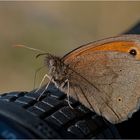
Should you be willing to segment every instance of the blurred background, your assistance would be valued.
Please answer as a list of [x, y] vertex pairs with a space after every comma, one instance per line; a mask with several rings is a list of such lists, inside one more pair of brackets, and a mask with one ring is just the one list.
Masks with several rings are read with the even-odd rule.
[[[140, 1], [132, 2], [122, 2], [118, 1], [111, 2], [99, 1], [101, 2], [91, 1], [76, 1], [78, 2], [70, 1], [68, 2], [64, 1], [58, 2], [50, 1], [42, 2], [38, 1], [34, 2], [23, 2], [18, 1], [12, 2], [0, 1], [0, 91], [1, 93], [5, 92], [21, 90], [29, 91], [33, 89], [34, 78], [34, 74], [36, 70], [44, 64], [43, 60], [44, 58], [35, 59], [35, 55], [39, 53], [23, 48], [14, 48], [11, 46], [18, 44], [23, 44], [32, 47], [40, 49], [58, 56], [62, 56], [64, 55], [73, 49], [84, 44], [97, 40], [117, 35], [122, 33], [126, 31], [140, 21]], [[38, 73], [36, 80], [36, 87], [38, 87], [43, 76], [47, 71], [47, 67]]]

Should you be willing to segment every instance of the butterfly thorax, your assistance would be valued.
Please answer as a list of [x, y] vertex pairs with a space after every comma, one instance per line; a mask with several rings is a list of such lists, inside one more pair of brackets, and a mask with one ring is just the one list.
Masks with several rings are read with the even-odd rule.
[[47, 55], [45, 59], [45, 64], [47, 64], [47, 66], [49, 69], [49, 73], [52, 78], [52, 79], [55, 83], [56, 84], [58, 85], [56, 86], [61, 86], [68, 78], [68, 66], [64, 64], [64, 62], [60, 59], [62, 58], [51, 55]]

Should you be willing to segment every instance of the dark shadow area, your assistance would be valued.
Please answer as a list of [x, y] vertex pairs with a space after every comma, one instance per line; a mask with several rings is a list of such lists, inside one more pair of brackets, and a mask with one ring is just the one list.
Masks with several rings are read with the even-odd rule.
[[133, 27], [129, 29], [125, 32], [122, 34], [140, 34], [140, 22], [136, 23]]

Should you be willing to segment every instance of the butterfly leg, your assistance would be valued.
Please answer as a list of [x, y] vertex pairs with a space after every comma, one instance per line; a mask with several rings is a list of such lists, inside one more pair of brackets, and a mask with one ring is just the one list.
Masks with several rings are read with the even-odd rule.
[[34, 92], [38, 92], [40, 89], [44, 80], [46, 79], [44, 78], [48, 78], [50, 80], [43, 91], [41, 93], [37, 99], [37, 101], [39, 101], [41, 96], [42, 96], [47, 89], [49, 85], [52, 80], [52, 77], [48, 76], [48, 74], [45, 74], [39, 86], [39, 88]]
[[38, 102], [43, 94], [44, 94], [48, 87], [51, 81], [49, 81], [45, 88], [41, 93], [37, 99]]
[[68, 88], [67, 86], [68, 91], [67, 92], [67, 96], [68, 104], [70, 108], [75, 109], [71, 106], [70, 101], [70, 96], [69, 95], [70, 91], [70, 87], [69, 80], [67, 78], [67, 82]]
[[40, 89], [45, 79], [48, 78], [51, 82], [52, 78], [53, 77], [51, 77], [47, 74], [45, 74], [40, 83], [39, 88], [34, 92], [38, 92]]
[[67, 82], [67, 93], [66, 91], [67, 96], [67, 100], [68, 104], [71, 109], [75, 109], [71, 106], [70, 101], [70, 96], [69, 95], [70, 91], [70, 87], [69, 80], [67, 78], [63, 84], [62, 86], [61, 84], [61, 89]]
[[35, 72], [34, 78], [34, 82], [33, 89], [35, 89], [35, 83], [37, 74], [41, 69], [45, 67], [45, 65], [41, 66], [43, 67], [38, 68]]

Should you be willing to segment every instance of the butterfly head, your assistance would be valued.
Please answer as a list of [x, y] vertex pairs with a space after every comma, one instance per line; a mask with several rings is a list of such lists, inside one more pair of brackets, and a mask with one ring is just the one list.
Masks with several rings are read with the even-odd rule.
[[47, 55], [45, 58], [45, 64], [47, 64], [48, 69], [49, 67], [49, 72], [53, 80], [54, 81], [58, 84], [60, 85], [67, 79], [68, 69], [67, 67], [61, 59], [62, 58], [51, 55]]

